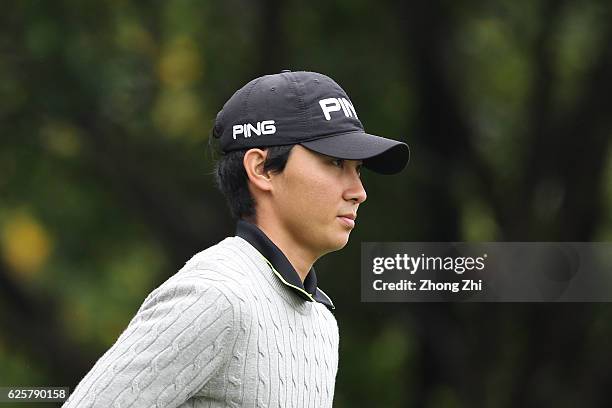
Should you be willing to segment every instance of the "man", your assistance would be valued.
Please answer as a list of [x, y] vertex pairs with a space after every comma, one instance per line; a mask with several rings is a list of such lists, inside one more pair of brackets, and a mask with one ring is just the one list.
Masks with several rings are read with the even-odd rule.
[[212, 135], [218, 138], [223, 155], [216, 167], [217, 182], [238, 222], [236, 236], [228, 238], [196, 255], [176, 274], [149, 295], [125, 331], [80, 383], [65, 406], [78, 407], [331, 407], [338, 361], [338, 333], [331, 300], [318, 286], [313, 264], [320, 256], [344, 247], [354, 226], [358, 208], [367, 197], [359, 176], [361, 165], [384, 174], [396, 173], [406, 165], [410, 153], [406, 144], [365, 133], [353, 105], [344, 91], [331, 79], [318, 73], [284, 71], [255, 79], [236, 92], [217, 115]]

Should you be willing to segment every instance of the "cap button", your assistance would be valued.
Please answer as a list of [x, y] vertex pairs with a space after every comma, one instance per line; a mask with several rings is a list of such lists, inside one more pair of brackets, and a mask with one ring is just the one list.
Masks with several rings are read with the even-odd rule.
[[282, 73], [287, 73], [291, 72], [291, 70], [285, 69], [280, 72]]

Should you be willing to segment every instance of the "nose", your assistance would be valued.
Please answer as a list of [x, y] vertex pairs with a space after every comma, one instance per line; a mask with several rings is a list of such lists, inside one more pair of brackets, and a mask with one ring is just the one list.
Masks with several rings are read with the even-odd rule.
[[350, 183], [344, 191], [344, 199], [348, 201], [353, 201], [357, 204], [361, 204], [363, 202], [367, 199], [367, 194], [364, 187], [362, 182], [359, 176], [355, 172], [350, 179]]

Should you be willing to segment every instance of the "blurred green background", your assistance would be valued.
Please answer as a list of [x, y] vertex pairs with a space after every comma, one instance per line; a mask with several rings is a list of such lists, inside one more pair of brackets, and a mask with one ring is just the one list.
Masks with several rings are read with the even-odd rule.
[[178, 270], [191, 255], [233, 233], [234, 223], [211, 177], [213, 156], [206, 146], [215, 114], [234, 91], [254, 77], [284, 69], [321, 71], [344, 86], [368, 132], [407, 141], [412, 149], [412, 162], [403, 173], [388, 178], [365, 172], [363, 180], [369, 194], [348, 247], [317, 262], [320, 285], [335, 300], [340, 331], [340, 364], [336, 387], [335, 407], [611, 407], [612, 306], [605, 304], [360, 304], [359, 255], [361, 241], [612, 241], [612, 102], [612, 4], [608, 1], [319, 1], [278, 0], [176, 1], [21, 1], [12, 2], [0, 16], [0, 385], [38, 385], [75, 386], [102, 353], [114, 342], [150, 291]]

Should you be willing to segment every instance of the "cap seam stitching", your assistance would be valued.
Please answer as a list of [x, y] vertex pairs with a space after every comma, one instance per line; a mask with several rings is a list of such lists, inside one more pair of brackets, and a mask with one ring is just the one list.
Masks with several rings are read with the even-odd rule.
[[262, 77], [255, 79], [252, 84], [246, 92], [246, 94], [244, 100], [244, 113], [246, 117], [250, 112], [249, 113], [248, 104], [249, 100], [255, 86], [264, 78]]
[[300, 119], [301, 117], [300, 123], [300, 127], [304, 133], [307, 133], [308, 125], [306, 119], [305, 112], [306, 108], [302, 93], [301, 92], [299, 87], [299, 83], [294, 76], [290, 76], [290, 82], [295, 91], [298, 104], [298, 108]]

